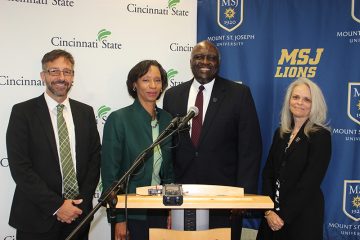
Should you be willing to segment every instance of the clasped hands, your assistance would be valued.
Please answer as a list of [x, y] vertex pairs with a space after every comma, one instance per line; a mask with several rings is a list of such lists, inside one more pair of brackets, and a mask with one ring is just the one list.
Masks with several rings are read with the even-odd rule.
[[76, 206], [80, 204], [81, 204], [83, 200], [81, 199], [74, 200], [68, 199], [66, 200], [65, 200], [61, 207], [58, 210], [56, 214], [58, 222], [59, 221], [64, 222], [69, 224], [76, 220], [82, 213], [82, 210]]

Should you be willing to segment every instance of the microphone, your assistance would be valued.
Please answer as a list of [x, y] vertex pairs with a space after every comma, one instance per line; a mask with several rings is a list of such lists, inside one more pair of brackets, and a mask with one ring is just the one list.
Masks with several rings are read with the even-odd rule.
[[189, 109], [189, 110], [186, 116], [182, 117], [178, 126], [178, 129], [182, 129], [190, 120], [198, 115], [199, 111], [197, 107], [195, 106], [191, 106]]
[[173, 118], [170, 123], [164, 131], [172, 130], [177, 127], [178, 124], [180, 120], [180, 117], [176, 116], [178, 117]]
[[157, 142], [161, 140], [163, 138], [168, 136], [169, 132], [173, 130], [177, 127], [179, 122], [180, 122], [180, 117], [176, 117], [172, 119], [170, 123], [166, 128], [158, 137], [155, 142]]

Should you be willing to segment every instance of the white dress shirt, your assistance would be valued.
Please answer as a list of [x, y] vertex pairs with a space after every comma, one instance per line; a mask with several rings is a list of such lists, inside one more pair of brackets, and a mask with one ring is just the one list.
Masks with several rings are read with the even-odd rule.
[[[190, 107], [195, 106], [195, 103], [196, 99], [199, 89], [200, 85], [202, 85], [204, 86], [203, 95], [203, 111], [202, 122], [204, 122], [207, 109], [210, 101], [212, 90], [214, 85], [215, 79], [214, 79], [208, 83], [204, 84], [200, 84], [195, 78], [190, 88], [187, 106], [187, 111], [189, 111]], [[190, 121], [190, 127], [193, 121]], [[191, 135], [191, 130], [190, 133]]]

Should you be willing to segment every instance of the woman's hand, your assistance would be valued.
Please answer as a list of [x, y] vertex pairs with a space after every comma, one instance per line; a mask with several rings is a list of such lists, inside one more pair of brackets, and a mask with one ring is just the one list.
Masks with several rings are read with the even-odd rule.
[[[126, 222], [120, 222], [115, 224], [115, 240], [126, 240]], [[129, 232], [128, 230], [128, 240], [130, 239]]]
[[268, 225], [273, 231], [277, 231], [281, 229], [284, 225], [284, 221], [280, 218], [278, 214], [273, 211], [270, 210], [266, 212], [265, 217], [267, 221]]

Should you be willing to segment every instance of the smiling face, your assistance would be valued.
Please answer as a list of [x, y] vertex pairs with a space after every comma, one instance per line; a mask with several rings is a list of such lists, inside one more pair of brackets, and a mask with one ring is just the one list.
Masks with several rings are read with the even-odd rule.
[[203, 41], [196, 45], [192, 51], [191, 56], [190, 65], [191, 63], [191, 69], [196, 80], [198, 80], [201, 84], [205, 84], [213, 80], [218, 72], [219, 66], [219, 55], [218, 51], [214, 45], [207, 41]]
[[[74, 77], [73, 74], [64, 76], [64, 70], [67, 72], [73, 72], [73, 66], [70, 61], [63, 57], [60, 57], [52, 61], [47, 62], [44, 71], [40, 73], [42, 81], [46, 84], [46, 93], [52, 98], [59, 103], [62, 103], [66, 98], [68, 93], [71, 89]], [[60, 75], [54, 76], [48, 72], [52, 70], [60, 70]]]
[[309, 118], [310, 113], [312, 105], [312, 98], [310, 90], [308, 86], [304, 84], [299, 85], [295, 86], [291, 94], [289, 103], [290, 109], [290, 111], [295, 119], [302, 120], [304, 121]]
[[159, 95], [162, 88], [162, 81], [160, 71], [158, 67], [151, 65], [147, 73], [138, 79], [134, 84], [137, 93], [137, 97], [142, 105], [149, 103], [155, 103]]

